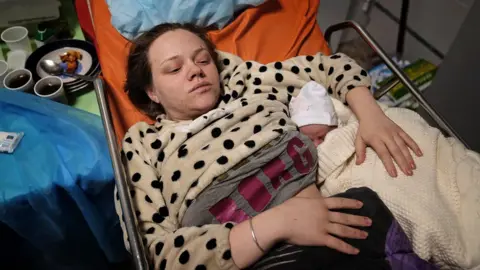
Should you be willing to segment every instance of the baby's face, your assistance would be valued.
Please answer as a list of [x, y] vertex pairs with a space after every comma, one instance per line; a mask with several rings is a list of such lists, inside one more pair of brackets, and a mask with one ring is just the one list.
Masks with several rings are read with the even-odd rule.
[[301, 133], [302, 133], [308, 137], [314, 142], [315, 146], [317, 146], [323, 142], [327, 133], [336, 128], [336, 127], [332, 126], [317, 124], [311, 124], [313, 125], [309, 125], [303, 126], [299, 128]]

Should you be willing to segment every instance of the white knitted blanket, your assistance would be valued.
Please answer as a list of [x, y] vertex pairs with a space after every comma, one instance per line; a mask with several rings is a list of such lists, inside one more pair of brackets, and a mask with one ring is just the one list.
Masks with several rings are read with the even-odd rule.
[[350, 188], [365, 186], [377, 192], [399, 222], [411, 241], [415, 252], [422, 258], [433, 262], [446, 269], [467, 269], [480, 268], [480, 154], [468, 150], [457, 140], [444, 137], [438, 130], [428, 125], [418, 114], [406, 109], [382, 107], [387, 115], [407, 132], [419, 145], [424, 153], [423, 157], [418, 158], [413, 155], [417, 166], [413, 176], [408, 177], [400, 173], [398, 178], [392, 178], [387, 174], [381, 161], [372, 149], [367, 149], [366, 162], [359, 166], [355, 165], [354, 144], [358, 123], [350, 110], [334, 99], [335, 108], [340, 120], [339, 128], [329, 133], [324, 142], [318, 147], [319, 161], [318, 182], [324, 182], [321, 190], [323, 195], [327, 196], [342, 192]]

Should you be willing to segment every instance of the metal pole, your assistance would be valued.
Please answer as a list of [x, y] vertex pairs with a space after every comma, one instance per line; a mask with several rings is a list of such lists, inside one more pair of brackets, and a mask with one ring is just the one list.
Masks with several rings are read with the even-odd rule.
[[386, 53], [376, 42], [370, 34], [357, 23], [353, 21], [347, 21], [330, 26], [325, 32], [325, 38], [328, 43], [333, 33], [334, 32], [348, 28], [353, 28], [373, 50], [377, 53], [387, 66], [407, 88], [413, 96], [424, 108], [437, 124], [445, 130], [449, 136], [456, 138], [464, 143], [465, 143], [451, 127], [436, 111], [423, 96], [418, 89], [405, 74], [390, 58]]
[[123, 214], [130, 246], [130, 251], [133, 257], [135, 264], [137, 270], [148, 270], [148, 265], [146, 259], [144, 247], [137, 230], [135, 217], [133, 209], [133, 205], [130, 197], [128, 185], [126, 181], [126, 175], [117, 146], [117, 140], [113, 128], [107, 102], [102, 79], [98, 78], [94, 82], [94, 86], [96, 93], [101, 116], [105, 130], [109, 151], [112, 161], [117, 189]]
[[402, 3], [400, 20], [398, 33], [397, 42], [397, 47], [396, 51], [398, 57], [402, 57], [404, 52], [405, 38], [405, 34], [407, 26], [409, 7], [410, 0], [403, 0]]

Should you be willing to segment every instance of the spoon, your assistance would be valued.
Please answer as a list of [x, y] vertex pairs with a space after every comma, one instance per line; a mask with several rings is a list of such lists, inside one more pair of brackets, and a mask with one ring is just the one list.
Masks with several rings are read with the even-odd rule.
[[88, 76], [76, 74], [66, 73], [60, 65], [52, 60], [47, 59], [40, 62], [40, 67], [46, 72], [51, 75], [57, 76], [60, 75], [65, 75], [67, 76], [76, 78], [91, 82], [94, 82], [96, 78], [92, 76]]

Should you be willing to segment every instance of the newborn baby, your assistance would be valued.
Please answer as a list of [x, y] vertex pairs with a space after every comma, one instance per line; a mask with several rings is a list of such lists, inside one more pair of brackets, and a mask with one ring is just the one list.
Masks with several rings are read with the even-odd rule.
[[312, 140], [316, 146], [322, 143], [327, 133], [336, 128], [338, 124], [337, 116], [334, 109], [333, 103], [325, 88], [321, 85], [314, 81], [310, 81], [302, 87], [297, 97], [293, 97], [290, 102], [289, 107], [291, 118], [297, 125], [299, 127], [300, 131]]

